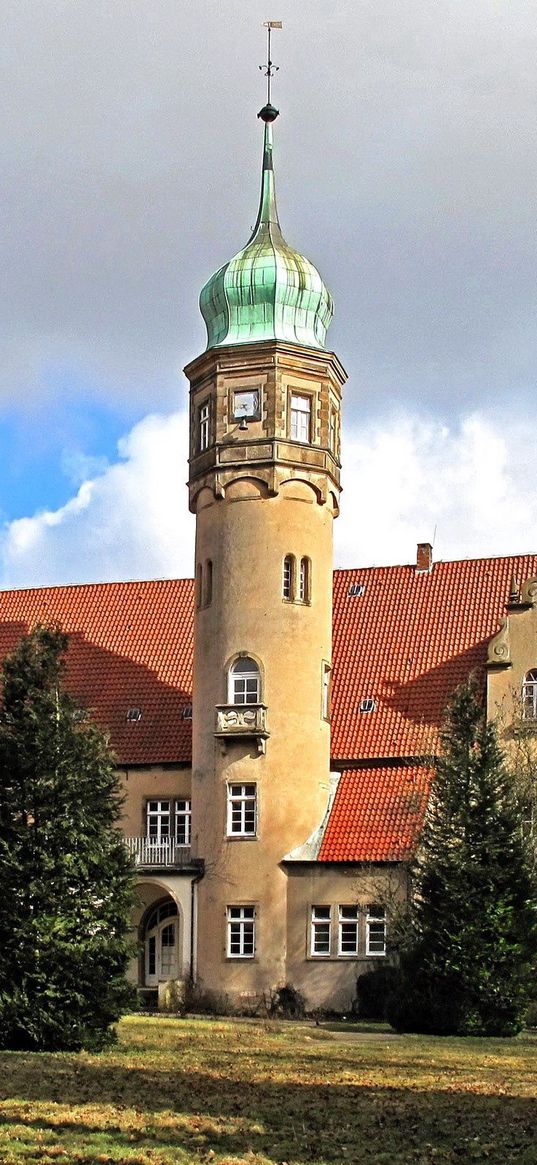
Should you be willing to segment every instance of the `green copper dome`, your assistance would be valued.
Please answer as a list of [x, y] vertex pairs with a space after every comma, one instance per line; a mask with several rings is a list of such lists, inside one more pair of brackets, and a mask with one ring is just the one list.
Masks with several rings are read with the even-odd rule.
[[268, 104], [259, 115], [265, 122], [261, 194], [258, 215], [252, 235], [245, 247], [210, 278], [200, 294], [200, 309], [207, 327], [208, 339], [207, 348], [275, 339], [323, 349], [327, 330], [333, 314], [332, 298], [315, 266], [286, 243], [281, 233], [276, 206], [272, 150], [272, 124], [278, 112]]

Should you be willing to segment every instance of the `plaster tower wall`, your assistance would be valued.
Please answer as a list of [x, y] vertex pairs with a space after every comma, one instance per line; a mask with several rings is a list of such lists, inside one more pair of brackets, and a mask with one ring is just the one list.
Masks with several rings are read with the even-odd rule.
[[[246, 996], [276, 989], [287, 981], [287, 854], [301, 849], [321, 823], [329, 797], [330, 747], [329, 701], [332, 607], [332, 525], [338, 511], [341, 389], [346, 377], [337, 357], [324, 351], [325, 332], [332, 314], [332, 299], [315, 266], [288, 246], [281, 233], [275, 204], [271, 125], [278, 113], [269, 103], [259, 114], [265, 123], [261, 197], [256, 225], [247, 246], [208, 281], [199, 298], [208, 333], [208, 350], [184, 370], [190, 382], [190, 507], [196, 516], [196, 609], [194, 643], [192, 815], [194, 856], [203, 859], [206, 871], [198, 886], [197, 980], [202, 990], [240, 1005]], [[236, 797], [248, 803], [242, 829]]]

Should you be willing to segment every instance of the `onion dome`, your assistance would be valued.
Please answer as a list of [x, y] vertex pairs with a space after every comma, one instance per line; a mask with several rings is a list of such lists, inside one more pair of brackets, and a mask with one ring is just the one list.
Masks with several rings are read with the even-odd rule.
[[260, 205], [255, 226], [247, 245], [210, 278], [200, 294], [200, 307], [207, 329], [208, 339], [207, 348], [275, 339], [316, 348], [324, 348], [327, 329], [333, 314], [333, 299], [315, 266], [286, 243], [281, 232], [276, 205], [272, 150], [272, 124], [279, 112], [268, 103], [258, 115], [265, 123]]

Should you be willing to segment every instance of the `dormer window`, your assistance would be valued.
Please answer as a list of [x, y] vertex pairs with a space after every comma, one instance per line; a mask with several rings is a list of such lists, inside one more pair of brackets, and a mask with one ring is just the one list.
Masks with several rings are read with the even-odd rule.
[[522, 716], [525, 721], [530, 721], [537, 722], [537, 668], [529, 670], [526, 675], [522, 687]]
[[132, 707], [127, 710], [126, 718], [128, 722], [136, 722], [141, 720], [142, 716], [142, 711], [140, 707]]

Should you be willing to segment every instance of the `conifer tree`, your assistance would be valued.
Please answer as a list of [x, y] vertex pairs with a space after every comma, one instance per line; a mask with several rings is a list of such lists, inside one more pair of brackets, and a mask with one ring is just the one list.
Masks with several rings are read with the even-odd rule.
[[130, 952], [129, 921], [133, 898], [131, 861], [118, 833], [119, 788], [105, 737], [62, 688], [67, 637], [57, 628], [39, 627], [22, 640], [3, 665], [3, 704], [0, 720], [0, 1018], [0, 1047], [37, 1050], [100, 1048], [114, 1036], [111, 1026], [131, 999], [124, 975]]
[[476, 679], [456, 690], [449, 706], [442, 736], [442, 753], [436, 765], [427, 816], [411, 875], [412, 898], [401, 956], [401, 982], [389, 1005], [389, 1019], [399, 1030], [440, 1033], [514, 1035], [521, 1027], [537, 952], [535, 889], [521, 827], [521, 819], [512, 780], [499, 746], [494, 725], [486, 721]]

